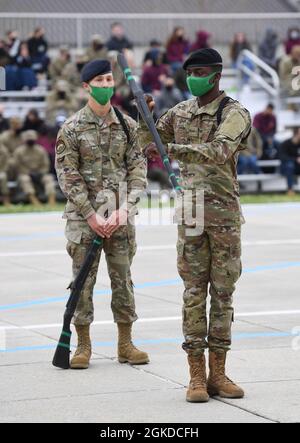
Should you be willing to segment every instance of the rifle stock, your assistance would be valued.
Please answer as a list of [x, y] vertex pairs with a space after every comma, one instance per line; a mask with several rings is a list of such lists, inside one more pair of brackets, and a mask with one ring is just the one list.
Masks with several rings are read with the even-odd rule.
[[72, 331], [70, 325], [78, 303], [80, 296], [82, 290], [98, 251], [103, 243], [102, 237], [96, 237], [93, 242], [88, 251], [84, 262], [75, 280], [71, 286], [71, 294], [68, 300], [64, 316], [63, 327], [52, 362], [53, 366], [63, 369], [69, 369], [70, 365], [70, 351]]

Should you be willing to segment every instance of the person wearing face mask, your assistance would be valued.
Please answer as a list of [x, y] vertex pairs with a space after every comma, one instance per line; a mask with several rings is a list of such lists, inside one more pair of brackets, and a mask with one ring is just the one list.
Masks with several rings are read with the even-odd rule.
[[49, 174], [50, 166], [50, 162], [47, 153], [43, 147], [37, 144], [37, 131], [29, 130], [22, 133], [23, 144], [15, 150], [14, 159], [18, 173], [18, 181], [21, 189], [29, 200], [29, 202], [35, 206], [39, 206], [41, 204], [36, 195], [36, 186], [43, 186], [47, 197], [49, 205], [54, 206], [56, 202], [56, 195], [55, 182], [53, 176]]
[[16, 116], [9, 118], [9, 128], [0, 135], [0, 140], [8, 150], [10, 155], [14, 155], [13, 154], [17, 147], [21, 145], [22, 143], [21, 133], [22, 131], [22, 122], [20, 118]]
[[175, 81], [172, 77], [168, 76], [164, 80], [162, 89], [159, 95], [156, 100], [156, 107], [155, 111], [156, 115], [160, 116], [170, 109], [183, 100], [183, 96], [180, 90], [175, 86]]
[[299, 46], [300, 44], [300, 28], [296, 27], [294, 28], [290, 28], [288, 31], [287, 39], [285, 43], [285, 48], [287, 56], [288, 55], [290, 55], [292, 50], [294, 46]]
[[[299, 81], [299, 76], [300, 54], [300, 45], [295, 45], [291, 50], [290, 55], [283, 57], [280, 62], [279, 67], [279, 76], [281, 81], [281, 85], [283, 90], [286, 95], [291, 96], [300, 96]], [[294, 79], [297, 86], [295, 89], [294, 85]]]
[[108, 51], [104, 43], [103, 39], [101, 35], [96, 34], [92, 36], [92, 37], [90, 45], [87, 49], [85, 54], [87, 63], [89, 61], [100, 59], [107, 59], [108, 55]]
[[[198, 207], [204, 207], [203, 219], [187, 220], [186, 213], [178, 217], [178, 271], [185, 284], [183, 314], [183, 330], [185, 338], [182, 348], [187, 352], [191, 378], [186, 399], [190, 402], [207, 402], [210, 396], [218, 395], [227, 398], [240, 398], [244, 396], [243, 390], [228, 378], [225, 371], [226, 357], [231, 345], [231, 328], [233, 320], [233, 296], [235, 285], [241, 274], [241, 226], [244, 221], [239, 200], [239, 188], [236, 170], [239, 152], [247, 148], [247, 140], [251, 127], [250, 113], [238, 102], [231, 99], [219, 88], [222, 70], [222, 56], [213, 48], [206, 48], [192, 53], [182, 66], [187, 73], [187, 85], [194, 98], [180, 103], [162, 116], [157, 123], [157, 128], [169, 156], [179, 162], [182, 186], [184, 195], [190, 196], [191, 205], [187, 209], [195, 213]], [[153, 144], [149, 146], [151, 136], [142, 122], [139, 131], [140, 140], [147, 156], [153, 157], [157, 152]], [[208, 289], [211, 297], [210, 318], [208, 326], [206, 308]], [[205, 353], [209, 348], [209, 377], [207, 381]], [[153, 109], [155, 105], [153, 98], [147, 97], [149, 109]]]
[[151, 65], [146, 64], [143, 69], [141, 80], [141, 84], [144, 91], [148, 93], [157, 92], [161, 90], [163, 81], [169, 73], [168, 67], [162, 63], [162, 55], [159, 51], [152, 54]]
[[173, 74], [175, 74], [182, 66], [182, 64], [189, 51], [190, 47], [190, 42], [186, 39], [185, 34], [185, 30], [181, 27], [176, 27], [173, 31], [172, 35], [171, 35], [166, 44], [166, 53], [168, 62], [170, 63]]
[[22, 136], [22, 122], [19, 117], [15, 116], [10, 118], [9, 123], [9, 129], [3, 132], [0, 136], [0, 141], [7, 150], [9, 154], [8, 166], [7, 175], [9, 180], [16, 180], [17, 176], [16, 166], [14, 160], [14, 153], [19, 146], [23, 143]]
[[71, 58], [70, 52], [68, 47], [62, 45], [59, 49], [59, 53], [58, 57], [54, 58], [51, 62], [48, 69], [49, 75], [53, 83], [54, 83], [60, 79], [62, 75], [62, 73], [66, 65], [70, 62]]
[[64, 80], [60, 80], [56, 83], [52, 92], [47, 96], [46, 103], [46, 119], [48, 124], [54, 126], [56, 121], [58, 117], [64, 116], [65, 119], [73, 114], [78, 108], [78, 104], [76, 98], [70, 90], [69, 84]]
[[105, 253], [112, 287], [112, 300], [111, 305], [115, 321], [118, 327], [118, 359], [120, 363], [139, 364], [146, 364], [149, 360], [147, 353], [139, 350], [132, 344], [132, 326], [137, 318], [135, 307], [133, 286], [130, 269], [136, 251], [135, 230], [133, 219], [136, 212], [136, 205], [146, 185], [146, 162], [137, 141], [136, 130], [136, 122], [110, 105], [115, 85], [110, 62], [106, 60], [95, 60], [86, 64], [81, 72], [82, 86], [89, 96], [87, 105], [65, 122], [58, 134], [56, 145], [56, 158], [55, 165], [60, 186], [67, 200], [64, 216], [67, 220], [65, 233], [68, 241], [67, 250], [73, 261], [73, 273], [75, 278], [83, 263], [87, 250], [97, 235], [103, 238], [103, 246], [99, 250], [83, 289], [73, 320], [78, 336], [78, 347], [71, 361], [71, 369], [88, 369], [92, 351], [90, 335], [90, 326], [94, 319], [93, 291], [96, 280], [102, 249]]
[[67, 82], [71, 91], [76, 93], [78, 89], [81, 85], [81, 72], [84, 66], [89, 60], [85, 53], [82, 49], [78, 49], [75, 53], [75, 58], [74, 62], [69, 62], [65, 67], [62, 72], [62, 79]]

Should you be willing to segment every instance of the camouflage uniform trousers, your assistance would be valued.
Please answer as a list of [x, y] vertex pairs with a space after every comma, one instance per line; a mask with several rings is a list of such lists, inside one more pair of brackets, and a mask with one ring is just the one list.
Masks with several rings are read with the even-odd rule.
[[[126, 226], [122, 226], [114, 233], [110, 239], [104, 239], [103, 249], [106, 257], [108, 272], [110, 277], [112, 293], [111, 306], [115, 323], [131, 323], [137, 320], [137, 316], [135, 310], [135, 304], [133, 286], [130, 268], [136, 251], [135, 228], [131, 223]], [[67, 247], [67, 251], [73, 261], [73, 278], [75, 279], [81, 267], [88, 250], [95, 236], [95, 234], [85, 221], [72, 221], [68, 220], [66, 228], [66, 236], [68, 240]], [[77, 325], [87, 325], [92, 323], [94, 318], [93, 291], [96, 281], [102, 249], [100, 249], [83, 288], [73, 320], [73, 323]]]
[[[241, 259], [241, 226], [206, 227], [202, 234], [190, 236], [191, 232], [183, 225], [178, 227], [179, 237], [177, 246], [178, 252], [178, 271], [185, 284], [183, 314], [183, 331], [185, 339], [182, 349], [195, 355], [202, 354], [207, 347], [213, 351], [229, 351], [231, 344], [231, 327], [234, 319], [233, 296], [235, 285], [241, 275], [242, 270]], [[209, 285], [211, 299], [209, 329], [207, 322], [207, 298]]]
[[[20, 174], [18, 178], [19, 183], [22, 190], [26, 195], [35, 195], [36, 191], [32, 180], [29, 174]], [[42, 183], [45, 189], [45, 192], [47, 197], [56, 193], [54, 177], [50, 174], [44, 174], [41, 179], [41, 183]]]
[[4, 196], [8, 196], [9, 195], [8, 182], [7, 184], [8, 180], [7, 173], [5, 172], [0, 172], [0, 195]]

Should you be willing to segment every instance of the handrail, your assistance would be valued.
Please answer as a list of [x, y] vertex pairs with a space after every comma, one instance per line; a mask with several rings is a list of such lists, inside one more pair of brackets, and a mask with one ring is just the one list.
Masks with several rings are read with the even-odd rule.
[[[276, 98], [278, 98], [280, 93], [280, 80], [277, 72], [261, 59], [251, 51], [244, 49], [239, 55], [237, 62], [237, 68], [248, 76], [257, 83], [271, 95]], [[252, 70], [243, 63], [245, 57], [254, 63], [256, 67], [258, 67], [265, 72], [270, 76], [273, 82], [273, 87], [257, 72]]]
[[58, 19], [60, 18], [85, 19], [152, 19], [162, 20], [169, 19], [193, 19], [200, 20], [198, 19], [209, 20], [239, 20], [243, 19], [248, 20], [252, 19], [257, 20], [261, 20], [272, 19], [276, 20], [291, 19], [300, 19], [300, 12], [288, 12], [272, 13], [268, 12], [264, 13], [120, 13], [122, 12], [116, 13], [68, 13], [60, 12], [56, 13], [50, 12], [0, 12], [0, 18], [53, 18]]

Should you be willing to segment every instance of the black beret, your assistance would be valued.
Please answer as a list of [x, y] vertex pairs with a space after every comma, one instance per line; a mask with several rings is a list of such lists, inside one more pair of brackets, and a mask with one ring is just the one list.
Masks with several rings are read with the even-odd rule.
[[183, 69], [187, 71], [187, 68], [195, 67], [220, 66], [223, 64], [222, 58], [218, 51], [214, 49], [210, 48], [205, 48], [191, 53], [183, 65]]
[[85, 64], [81, 72], [81, 81], [87, 83], [91, 80], [98, 75], [103, 75], [112, 72], [112, 68], [110, 62], [106, 60], [102, 60], [98, 59], [100, 60], [94, 60]]

